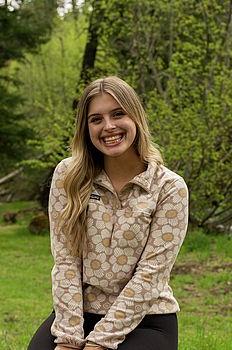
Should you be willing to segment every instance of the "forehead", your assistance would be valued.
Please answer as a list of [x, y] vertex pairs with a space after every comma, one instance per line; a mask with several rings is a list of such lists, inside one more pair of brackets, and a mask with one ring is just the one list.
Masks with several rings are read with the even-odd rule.
[[109, 112], [116, 108], [121, 108], [120, 104], [108, 93], [102, 93], [93, 97], [90, 102], [88, 108], [88, 115], [96, 113], [99, 114], [104, 114]]

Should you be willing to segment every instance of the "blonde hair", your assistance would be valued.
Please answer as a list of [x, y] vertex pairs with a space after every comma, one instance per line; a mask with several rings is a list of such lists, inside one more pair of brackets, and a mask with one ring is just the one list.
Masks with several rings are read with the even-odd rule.
[[145, 112], [137, 95], [131, 86], [129, 86], [126, 82], [115, 76], [110, 76], [104, 78], [98, 79], [89, 84], [85, 89], [79, 101], [76, 122], [76, 129], [72, 144], [72, 159], [65, 175], [64, 184], [64, 188], [67, 194], [67, 204], [61, 215], [61, 226], [65, 224], [65, 231], [68, 237], [73, 254], [82, 255], [85, 244], [86, 218], [86, 214], [88, 203], [92, 190], [94, 178], [103, 166], [103, 156], [91, 143], [88, 131], [87, 116], [90, 101], [97, 95], [104, 93], [109, 93], [119, 104], [127, 114], [136, 124], [137, 133], [134, 145], [142, 162], [154, 162], [161, 165], [163, 162], [161, 155], [156, 146], [152, 143]]

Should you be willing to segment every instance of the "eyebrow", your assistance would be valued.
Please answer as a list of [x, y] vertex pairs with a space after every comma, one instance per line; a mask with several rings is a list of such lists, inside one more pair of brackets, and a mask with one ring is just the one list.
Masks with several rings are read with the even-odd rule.
[[[100, 113], [95, 113], [88, 115], [87, 119], [88, 118], [89, 119], [91, 117], [95, 116], [99, 116], [102, 114]], [[120, 110], [121, 111], [122, 110], [123, 112], [123, 108], [122, 107], [118, 107], [110, 111], [110, 114], [113, 112]]]

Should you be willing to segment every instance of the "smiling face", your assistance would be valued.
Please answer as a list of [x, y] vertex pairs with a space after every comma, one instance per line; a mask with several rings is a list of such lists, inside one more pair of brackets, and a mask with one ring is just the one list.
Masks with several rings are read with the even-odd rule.
[[133, 146], [136, 135], [136, 126], [134, 122], [126, 113], [114, 98], [107, 92], [94, 96], [89, 105], [88, 112], [88, 128], [91, 141], [94, 146], [106, 157], [119, 157], [136, 153]]

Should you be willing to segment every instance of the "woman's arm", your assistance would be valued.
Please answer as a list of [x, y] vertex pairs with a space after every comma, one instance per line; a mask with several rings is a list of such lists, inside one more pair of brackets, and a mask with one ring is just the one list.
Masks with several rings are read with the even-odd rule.
[[[116, 349], [118, 345], [124, 341], [126, 335], [130, 333], [141, 321], [148, 312], [156, 299], [160, 296], [169, 280], [171, 270], [183, 241], [187, 230], [188, 212], [188, 195], [187, 188], [183, 179], [179, 178], [167, 184], [162, 188], [160, 195], [151, 225], [148, 240], [137, 266], [135, 273], [115, 301], [104, 318], [97, 323], [94, 329], [86, 339], [111, 349]], [[164, 301], [162, 307], [164, 308], [163, 312], [168, 312], [168, 305], [166, 306]], [[162, 313], [162, 309], [156, 312]]]
[[63, 179], [66, 167], [66, 160], [61, 161], [54, 171], [49, 198], [49, 217], [50, 223], [51, 245], [52, 252], [54, 259], [54, 266], [52, 272], [52, 281], [53, 303], [56, 317], [50, 331], [56, 338], [56, 343], [67, 343], [79, 347], [84, 346], [83, 317], [83, 301], [82, 292], [81, 261], [79, 258], [72, 256], [69, 248], [67, 244], [67, 238], [64, 232], [58, 230], [58, 223], [59, 215], [66, 205], [67, 199], [63, 186]]

